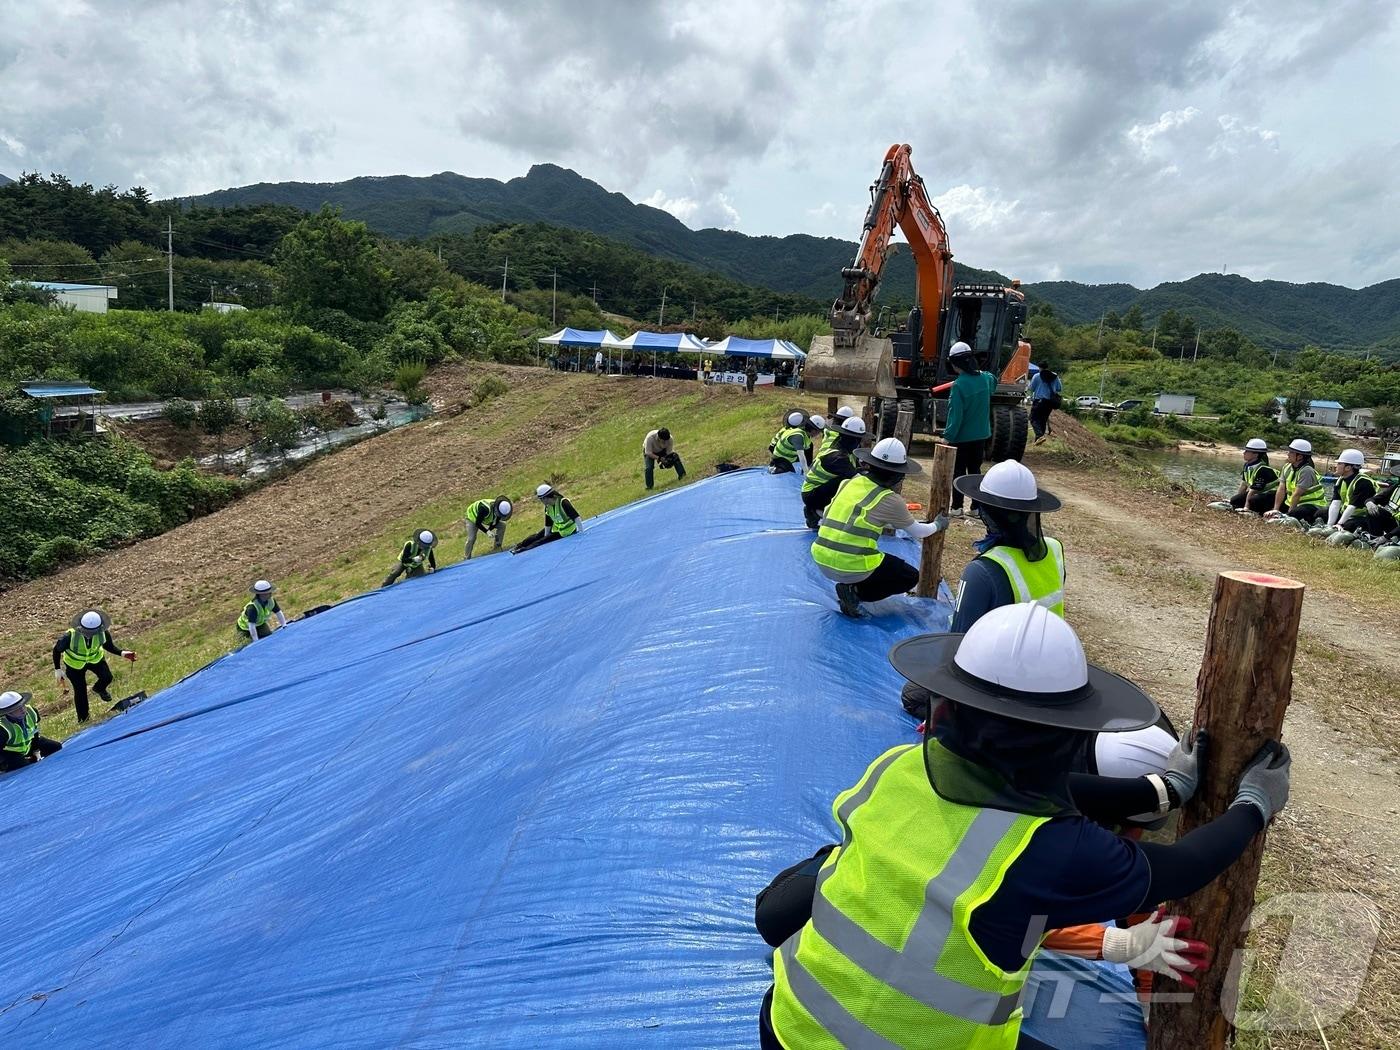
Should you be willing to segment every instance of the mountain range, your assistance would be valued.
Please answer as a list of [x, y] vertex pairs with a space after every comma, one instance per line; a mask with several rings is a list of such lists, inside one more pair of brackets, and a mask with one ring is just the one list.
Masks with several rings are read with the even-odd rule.
[[[855, 258], [856, 242], [808, 235], [756, 236], [714, 228], [693, 230], [666, 211], [632, 201], [566, 168], [538, 163], [524, 176], [504, 182], [446, 172], [431, 176], [368, 176], [335, 183], [262, 183], [181, 199], [184, 204], [216, 207], [263, 203], [287, 204], [311, 212], [328, 203], [386, 235], [423, 239], [442, 234], [464, 234], [484, 224], [540, 222], [592, 231], [659, 256], [718, 272], [746, 283], [823, 300], [834, 299], [841, 287], [840, 270]], [[1231, 326], [1267, 348], [1289, 348], [1309, 344], [1338, 349], [1400, 344], [1400, 278], [1357, 290], [1326, 283], [1294, 284], [1277, 281], [1253, 281], [1237, 275], [1204, 273], [1190, 279], [1143, 290], [1127, 284], [1088, 285], [1066, 280], [1025, 284], [1029, 297], [1049, 303], [1060, 317], [1073, 324], [1095, 320], [1109, 310], [1122, 313], [1137, 304], [1150, 324], [1169, 308], [1192, 316], [1203, 329]], [[881, 295], [888, 304], [910, 304], [914, 296], [914, 268], [908, 250], [897, 252], [886, 268]], [[1004, 274], [957, 263], [957, 281], [1007, 281]]]

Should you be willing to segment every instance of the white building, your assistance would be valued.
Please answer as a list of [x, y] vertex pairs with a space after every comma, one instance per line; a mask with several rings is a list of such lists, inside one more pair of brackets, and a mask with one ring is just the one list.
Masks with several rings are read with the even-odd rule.
[[1342, 409], [1339, 415], [1339, 425], [1344, 428], [1356, 431], [1366, 431], [1374, 429], [1374, 408], [1357, 408], [1355, 409]]
[[1336, 427], [1340, 425], [1339, 417], [1344, 408], [1339, 402], [1327, 400], [1314, 400], [1309, 402], [1301, 417], [1297, 420], [1288, 420], [1286, 399], [1276, 398], [1275, 403], [1278, 407], [1277, 419], [1281, 423], [1298, 422], [1318, 426]]
[[1193, 415], [1196, 397], [1192, 395], [1160, 393], [1156, 399], [1154, 411], [1160, 414]]
[[55, 305], [70, 307], [81, 312], [107, 313], [108, 301], [118, 298], [118, 289], [112, 286], [55, 282], [42, 282], [34, 281], [23, 283], [53, 294]]
[[248, 308], [240, 304], [221, 302], [206, 302], [202, 304], [202, 309], [224, 314], [232, 313], [240, 311], [244, 311]]

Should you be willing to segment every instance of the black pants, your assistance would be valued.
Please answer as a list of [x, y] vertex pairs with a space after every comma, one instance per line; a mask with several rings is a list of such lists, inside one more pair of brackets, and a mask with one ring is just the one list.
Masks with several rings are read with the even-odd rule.
[[1267, 511], [1272, 510], [1275, 499], [1275, 492], [1259, 492], [1251, 490], [1244, 494], [1236, 493], [1228, 500], [1234, 509], [1242, 509], [1246, 508], [1253, 512], [1261, 515]]
[[[1400, 523], [1388, 510], [1380, 509], [1374, 514], [1367, 512], [1365, 516], [1364, 531], [1373, 536], [1385, 536], [1395, 530]], [[1352, 520], [1357, 520], [1355, 515]]]
[[23, 755], [10, 751], [0, 751], [0, 772], [11, 772], [33, 762], [40, 757], [46, 757], [62, 749], [62, 744], [58, 741], [41, 736], [37, 736], [32, 740], [29, 752]]
[[773, 989], [771, 985], [763, 1000], [760, 1012], [759, 1022], [760, 1050], [784, 1050], [772, 1028], [771, 1013], [773, 994]]
[[837, 478], [820, 485], [814, 489], [801, 494], [807, 528], [817, 529], [825, 510], [830, 503], [840, 485], [842, 479]]
[[770, 470], [774, 473], [788, 473], [795, 472], [795, 466], [793, 462], [774, 456], [770, 462]]
[[512, 553], [521, 553], [562, 538], [559, 534], [546, 529], [542, 529], [522, 540], [512, 549]]
[[[253, 626], [259, 640], [268, 637], [272, 632], [272, 628], [270, 623]], [[251, 640], [248, 631], [237, 627], [235, 624], [235, 630], [241, 641], [247, 642]]]
[[89, 707], [86, 675], [89, 670], [94, 674], [94, 691], [104, 702], [111, 703], [109, 688], [114, 678], [105, 658], [96, 664], [82, 669], [77, 669], [64, 665], [66, 676], [72, 686], [74, 698], [74, 704], [78, 722], [82, 723], [89, 720]]
[[[980, 475], [985, 441], [979, 440], [956, 443], [954, 478], [966, 475]], [[955, 489], [952, 496], [951, 505], [953, 509], [962, 509], [964, 500], [963, 494]], [[971, 505], [973, 510], [978, 509], [975, 500]], [[940, 507], [935, 513], [942, 512]]]
[[1033, 400], [1029, 416], [1031, 426], [1036, 437], [1041, 437], [1050, 432], [1050, 417], [1053, 410], [1053, 403], [1049, 400], [1040, 399]]
[[1290, 512], [1285, 508], [1284, 512], [1309, 525], [1321, 522], [1325, 523], [1325, 509], [1314, 505], [1303, 505]]
[[919, 573], [917, 569], [901, 559], [889, 553], [885, 553], [880, 563], [870, 576], [855, 585], [857, 596], [862, 603], [875, 602], [894, 595], [906, 593], [912, 589], [918, 581]]

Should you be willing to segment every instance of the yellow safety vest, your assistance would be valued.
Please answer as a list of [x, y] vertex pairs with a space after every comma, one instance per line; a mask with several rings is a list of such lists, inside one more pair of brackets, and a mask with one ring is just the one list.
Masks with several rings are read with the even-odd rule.
[[[836, 479], [836, 475], [829, 472], [822, 464], [822, 460], [825, 454], [825, 449], [814, 462], [810, 470], [808, 471], [801, 490], [804, 494], [812, 491], [820, 486]], [[853, 467], [857, 465], [854, 455], [846, 454]]]
[[552, 500], [545, 505], [546, 521], [546, 526], [549, 532], [565, 537], [572, 535], [576, 530], [576, 522], [564, 511], [562, 498]]
[[106, 633], [100, 630], [91, 640], [86, 638], [76, 629], [70, 629], [68, 646], [63, 653], [63, 660], [70, 668], [81, 669], [99, 663], [104, 659], [103, 646], [106, 641]]
[[1018, 971], [1005, 971], [988, 960], [969, 932], [974, 912], [997, 892], [1011, 863], [1026, 850], [1035, 831], [1050, 818], [947, 802], [930, 785], [920, 745], [904, 745], [879, 757], [856, 786], [838, 797], [833, 808], [844, 840], [827, 858], [818, 875], [811, 920], [775, 952], [771, 1021], [780, 1042], [792, 1050], [1015, 1050], [1022, 1016], [1020, 998], [1031, 964], [1029, 958]]
[[791, 444], [791, 439], [795, 436], [805, 436], [805, 428], [797, 427], [785, 427], [776, 436], [773, 445], [773, 456], [795, 464], [800, 454], [800, 448]]
[[1279, 483], [1277, 472], [1269, 464], [1255, 463], [1244, 468], [1242, 476], [1247, 487], [1253, 490], [1258, 473], [1262, 470], [1270, 470], [1273, 474], [1272, 479], [1264, 484], [1258, 491], [1269, 493], [1276, 491]]
[[1344, 506], [1351, 505], [1351, 496], [1352, 490], [1357, 482], [1364, 479], [1372, 483], [1374, 491], [1378, 492], [1381, 486], [1378, 480], [1363, 471], [1359, 471], [1349, 478], [1339, 478], [1337, 482], [1337, 498], [1341, 500]]
[[17, 722], [9, 718], [0, 718], [0, 729], [4, 729], [5, 737], [3, 750], [22, 755], [28, 755], [40, 722], [40, 715], [31, 705], [25, 705], [22, 721]]
[[[1296, 479], [1298, 472], [1290, 463], [1284, 467], [1281, 474], [1281, 483], [1284, 489], [1285, 496], [1283, 506], [1285, 510], [1293, 505], [1293, 496], [1298, 483]], [[1323, 484], [1319, 481], [1316, 485], [1302, 493], [1297, 502], [1297, 506], [1311, 506], [1325, 507], [1328, 503]]]
[[826, 510], [811, 548], [812, 555], [817, 564], [839, 572], [856, 574], [873, 572], [885, 555], [877, 547], [882, 529], [868, 520], [867, 513], [890, 491], [865, 475], [858, 475], [842, 482]]
[[995, 546], [980, 556], [999, 565], [1007, 575], [1017, 604], [1033, 601], [1059, 616], [1064, 618], [1064, 585], [1066, 577], [1063, 546], [1057, 539], [1046, 537], [1047, 556], [1032, 562], [1019, 547]]
[[[266, 624], [276, 607], [275, 602], [270, 602], [265, 605], [256, 598], [245, 606], [237, 621], [237, 628], [241, 631], [247, 633], [251, 627], [261, 627]], [[247, 611], [250, 606], [255, 610], [255, 619], [250, 621], [247, 616]]]

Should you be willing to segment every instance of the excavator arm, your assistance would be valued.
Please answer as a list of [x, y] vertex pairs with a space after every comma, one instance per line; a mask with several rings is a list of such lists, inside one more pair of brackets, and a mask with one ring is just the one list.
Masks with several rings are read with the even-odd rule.
[[926, 360], [936, 359], [953, 287], [953, 262], [946, 228], [936, 207], [930, 202], [923, 180], [913, 171], [910, 145], [891, 145], [876, 181], [871, 188], [872, 199], [864, 221], [862, 236], [854, 263], [841, 271], [845, 283], [841, 297], [832, 306], [832, 323], [837, 348], [853, 349], [868, 329], [870, 315], [896, 226], [902, 231], [912, 250], [916, 264], [919, 303], [925, 320], [920, 355]]

